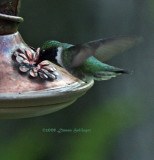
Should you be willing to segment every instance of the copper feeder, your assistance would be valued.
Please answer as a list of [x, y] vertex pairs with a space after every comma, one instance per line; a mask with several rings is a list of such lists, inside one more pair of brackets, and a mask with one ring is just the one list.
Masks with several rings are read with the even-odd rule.
[[13, 52], [17, 49], [25, 49], [32, 50], [23, 40], [18, 31], [18, 27], [19, 23], [23, 21], [23, 18], [17, 16], [18, 12], [18, 8], [19, 0], [1, 0], [0, 5], [0, 119], [15, 118], [22, 118], [38, 116], [48, 114], [59, 110], [66, 107], [74, 102], [81, 96], [87, 92], [93, 85], [93, 80], [86, 83], [68, 73], [67, 71], [55, 65], [60, 75], [55, 81], [48, 81], [33, 79], [30, 78], [26, 75], [20, 73], [18, 69], [15, 65], [12, 56]]

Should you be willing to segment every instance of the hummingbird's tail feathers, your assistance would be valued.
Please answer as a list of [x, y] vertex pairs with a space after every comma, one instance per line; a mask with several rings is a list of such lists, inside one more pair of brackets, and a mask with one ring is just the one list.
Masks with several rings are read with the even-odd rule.
[[119, 37], [104, 39], [97, 40], [80, 45], [73, 46], [69, 48], [70, 51], [74, 51], [71, 53], [73, 53], [71, 65], [73, 67], [77, 67], [81, 65], [85, 62], [85, 60], [92, 56], [93, 56], [102, 62], [106, 61], [110, 59], [114, 56], [126, 50], [143, 41], [143, 39], [142, 37], [130, 36], [127, 36], [123, 37]]
[[124, 74], [128, 74], [128, 71], [125, 70], [117, 67], [112, 66], [102, 63], [101, 71], [98, 71], [94, 72], [93, 76], [95, 80], [99, 80], [97, 81], [104, 80], [108, 80], [119, 75]]
[[114, 77], [118, 77], [116, 76], [120, 75], [124, 73], [128, 73], [127, 72], [123, 70], [124, 71], [121, 70], [119, 71], [111, 72], [107, 71], [97, 72], [93, 75], [94, 80], [100, 81], [104, 80], [108, 80]]
[[129, 74], [130, 72], [126, 70], [120, 69], [122, 70], [116, 71], [114, 72], [116, 73], [125, 74]]

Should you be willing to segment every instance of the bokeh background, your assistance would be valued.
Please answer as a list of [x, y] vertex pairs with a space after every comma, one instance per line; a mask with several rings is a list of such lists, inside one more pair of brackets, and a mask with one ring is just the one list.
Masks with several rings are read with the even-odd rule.
[[[23, 0], [20, 15], [24, 17], [25, 21], [20, 27], [20, 32], [27, 43], [32, 46], [37, 47], [47, 40], [57, 40], [76, 44], [96, 39], [122, 35], [138, 35], [144, 37], [144, 43], [109, 61], [108, 64], [114, 65], [134, 72], [130, 75], [124, 75], [108, 81], [96, 82], [93, 88], [87, 94], [82, 97], [75, 103], [67, 108], [52, 114], [45, 116], [27, 119], [11, 120], [0, 120], [0, 160], [52, 160], [121, 160], [154, 160], [154, 124], [153, 104], [154, 92], [154, 85], [153, 81], [154, 77], [153, 66], [154, 41], [153, 37], [154, 25], [154, 0], [112, 0], [108, 1], [104, 0], [80, 0], [76, 1], [70, 0], [32, 0]], [[68, 129], [81, 128], [91, 130], [87, 133], [83, 132], [77, 133], [46, 133], [42, 132], [42, 128]]]

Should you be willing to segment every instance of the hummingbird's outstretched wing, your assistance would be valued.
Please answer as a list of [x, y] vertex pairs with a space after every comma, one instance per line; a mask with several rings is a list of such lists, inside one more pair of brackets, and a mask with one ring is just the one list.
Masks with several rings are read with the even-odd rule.
[[103, 62], [108, 60], [110, 59], [117, 54], [122, 52], [128, 49], [141, 42], [142, 42], [143, 39], [140, 37], [128, 36], [126, 37], [117, 37], [113, 38], [103, 39], [98, 40], [89, 42], [82, 45], [77, 45], [70, 48], [70, 50], [73, 49], [74, 51], [74, 53], [72, 61], [72, 67], [76, 67], [82, 65], [85, 60], [91, 56], [93, 56], [99, 60]]

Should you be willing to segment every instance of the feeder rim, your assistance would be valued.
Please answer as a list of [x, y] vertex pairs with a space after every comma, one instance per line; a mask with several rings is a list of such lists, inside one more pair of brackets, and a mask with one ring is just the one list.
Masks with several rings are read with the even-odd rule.
[[19, 23], [23, 22], [24, 20], [22, 17], [9, 15], [5, 14], [1, 14], [0, 12], [0, 19], [5, 20], [11, 21]]
[[64, 87], [55, 89], [51, 89], [51, 88], [43, 90], [37, 91], [26, 92], [20, 93], [0, 93], [0, 102], [1, 100], [5, 100], [22, 99], [32, 99], [36, 98], [51, 97], [51, 96], [53, 97], [57, 97], [61, 95], [71, 95], [72, 93], [77, 94], [77, 93], [84, 92], [85, 89], [85, 92], [90, 89], [93, 85], [94, 84], [94, 80], [91, 80], [86, 83], [81, 81], [82, 83], [81, 82], [78, 86], [76, 85], [73, 86], [71, 85], [67, 87]]

